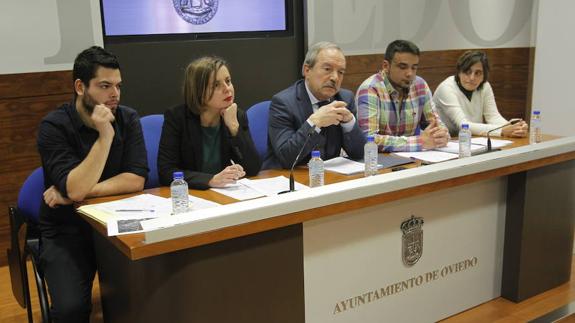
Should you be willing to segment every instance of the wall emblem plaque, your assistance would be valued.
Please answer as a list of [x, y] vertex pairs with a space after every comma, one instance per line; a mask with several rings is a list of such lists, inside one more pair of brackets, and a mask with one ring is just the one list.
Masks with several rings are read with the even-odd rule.
[[421, 258], [423, 251], [423, 232], [422, 228], [424, 221], [422, 217], [415, 217], [413, 214], [410, 218], [401, 223], [400, 227], [403, 233], [402, 238], [402, 253], [403, 263], [407, 266], [413, 266]]
[[218, 8], [218, 0], [172, 0], [175, 9], [179, 16], [183, 19], [189, 23], [196, 25], [201, 25], [206, 23], [212, 19], [216, 13]]

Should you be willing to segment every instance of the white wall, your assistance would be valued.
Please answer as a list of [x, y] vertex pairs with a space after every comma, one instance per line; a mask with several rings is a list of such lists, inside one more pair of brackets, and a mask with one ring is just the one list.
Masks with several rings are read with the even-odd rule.
[[539, 12], [537, 25], [536, 46], [536, 51], [534, 71], [533, 98], [532, 103], [533, 109], [541, 109], [543, 132], [562, 136], [575, 135], [575, 109], [573, 100], [569, 97], [573, 88], [573, 80], [575, 69], [573, 63], [573, 58], [575, 54], [575, 42], [573, 38], [573, 32], [575, 28], [575, 20], [572, 15], [575, 10], [575, 2], [571, 0], [548, 0], [539, 2]]
[[[531, 18], [537, 7], [537, 0], [307, 0], [308, 18], [308, 44], [323, 40], [330, 40], [340, 44], [347, 54], [382, 53], [389, 42], [397, 38], [411, 39], [423, 50], [435, 50], [494, 47], [523, 47], [532, 45], [534, 25]], [[0, 74], [63, 70], [70, 70], [76, 54], [89, 45], [103, 45], [99, 0], [80, 1], [74, 0], [31, 0], [27, 1], [0, 1], [0, 43], [2, 47], [0, 54]]]
[[0, 42], [1, 46], [0, 55], [0, 74], [8, 74], [63, 70], [70, 70], [76, 55], [82, 50], [93, 45], [103, 45], [99, 0], [43, 0], [9, 1], [0, 1]]
[[308, 44], [326, 40], [337, 42], [347, 54], [383, 53], [388, 43], [396, 39], [408, 39], [414, 42], [424, 51], [434, 50], [505, 47], [527, 47], [532, 45], [532, 16], [536, 16], [536, 0], [308, 0]]

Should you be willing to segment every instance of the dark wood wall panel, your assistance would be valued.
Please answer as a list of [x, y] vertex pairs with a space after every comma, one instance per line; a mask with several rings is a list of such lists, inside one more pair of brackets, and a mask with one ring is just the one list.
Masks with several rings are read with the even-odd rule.
[[44, 116], [58, 106], [72, 98], [72, 84], [70, 71], [22, 74], [0, 75], [0, 266], [7, 264], [5, 251], [9, 245], [10, 238], [7, 208], [16, 204], [19, 188], [30, 172], [41, 165], [36, 144], [36, 137], [39, 123]]
[[0, 99], [33, 97], [48, 96], [56, 94], [73, 94], [72, 81], [72, 71], [60, 71], [58, 72], [47, 72], [20, 74], [14, 74], [0, 75]]
[[[0, 267], [6, 263], [5, 251], [9, 244], [9, 230], [7, 207], [16, 203], [17, 195], [21, 184], [31, 171], [40, 165], [36, 144], [36, 136], [39, 122], [47, 113], [72, 98], [71, 71], [22, 74], [0, 75], [0, 211]], [[530, 104], [533, 56], [534, 48], [506, 48], [504, 49], [487, 49], [492, 69], [490, 80], [493, 86], [499, 109], [506, 118], [525, 116]], [[419, 73], [429, 84], [433, 91], [443, 79], [453, 73], [456, 60], [464, 50], [422, 52]], [[347, 56], [347, 71], [344, 81], [343, 87], [355, 91], [361, 82], [380, 69], [384, 54]]]
[[[524, 118], [529, 115], [530, 107], [530, 99], [533, 59], [533, 48], [506, 48], [484, 49], [489, 58], [491, 71], [489, 80], [493, 88], [498, 107], [503, 116], [507, 118]], [[460, 50], [430, 51], [421, 52], [418, 75], [425, 79], [433, 91], [447, 77], [454, 74], [457, 59], [466, 49]], [[347, 71], [342, 86], [353, 91], [367, 78], [381, 69], [383, 58], [383, 54], [347, 56]]]

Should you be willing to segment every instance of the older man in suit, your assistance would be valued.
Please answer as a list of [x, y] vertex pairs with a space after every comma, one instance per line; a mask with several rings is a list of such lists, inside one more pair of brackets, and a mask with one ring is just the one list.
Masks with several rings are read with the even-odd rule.
[[346, 66], [345, 56], [340, 48], [335, 44], [328, 42], [321, 42], [312, 46], [307, 53], [302, 68], [303, 79], [277, 94], [272, 99], [269, 115], [268, 155], [264, 163], [264, 168], [290, 168], [294, 162], [299, 151], [303, 151], [296, 164], [305, 164], [310, 158], [311, 151], [317, 149], [321, 151], [321, 157], [325, 160], [340, 156], [342, 147], [351, 159], [363, 159], [363, 146], [366, 140], [356, 122], [355, 115], [356, 111], [353, 94], [350, 90], [340, 89]]

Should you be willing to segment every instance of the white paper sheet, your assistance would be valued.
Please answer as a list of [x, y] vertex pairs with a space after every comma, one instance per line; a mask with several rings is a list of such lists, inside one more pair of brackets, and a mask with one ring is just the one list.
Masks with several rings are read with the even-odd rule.
[[324, 161], [324, 169], [328, 171], [334, 172], [346, 175], [349, 175], [364, 172], [365, 168], [365, 164], [345, 158], [341, 157], [337, 157]]
[[264, 193], [254, 189], [250, 186], [246, 185], [246, 179], [242, 179], [233, 184], [229, 184], [223, 188], [211, 188], [211, 190], [226, 196], [233, 198], [237, 200], [243, 200], [252, 199], [265, 196]]
[[[110, 202], [82, 206], [79, 210], [98, 221], [106, 224], [109, 237], [110, 236], [141, 232], [145, 231], [140, 223], [146, 220], [163, 217], [171, 217], [172, 207], [171, 199], [149, 194], [143, 194], [135, 196]], [[217, 206], [220, 204], [210, 201], [189, 195], [190, 204], [191, 210], [198, 210]]]
[[[439, 148], [435, 148], [434, 150], [439, 151], [450, 153], [459, 154], [459, 143], [456, 141], [448, 141], [447, 146]], [[471, 148], [471, 152], [472, 154], [486, 150], [486, 147], [483, 145], [475, 144], [474, 145], [472, 141]]]
[[[271, 196], [276, 195], [280, 192], [285, 191], [289, 189], [289, 179], [284, 176], [277, 176], [277, 177], [262, 179], [252, 180], [244, 178], [240, 180], [235, 184], [229, 185], [224, 188], [212, 188], [211, 190], [238, 200], [244, 200], [267, 196]], [[308, 187], [302, 184], [295, 182], [295, 189], [298, 190], [307, 189]]]
[[[150, 202], [143, 204], [131, 205], [130, 207], [138, 207], [141, 209], [129, 209], [115, 210], [115, 216], [110, 218], [107, 222], [107, 228], [109, 236], [126, 234], [142, 232], [146, 231], [140, 222], [156, 218], [172, 216], [172, 203], [171, 198], [164, 198], [148, 194], [144, 194], [135, 197], [146, 196], [143, 198]], [[188, 195], [190, 211], [215, 207], [221, 205], [218, 203], [190, 195]], [[146, 205], [150, 209], [143, 209], [141, 205]], [[114, 202], [124, 201], [120, 200]]]
[[429, 163], [436, 163], [458, 158], [458, 154], [443, 152], [439, 151], [429, 150], [430, 151], [410, 152], [397, 152], [393, 154], [403, 157], [411, 158], [423, 161]]
[[[491, 142], [492, 148], [499, 148], [512, 144], [513, 142], [509, 140], [497, 139], [495, 139], [491, 138]], [[487, 146], [487, 138], [485, 137], [476, 137], [471, 139], [472, 144]]]

